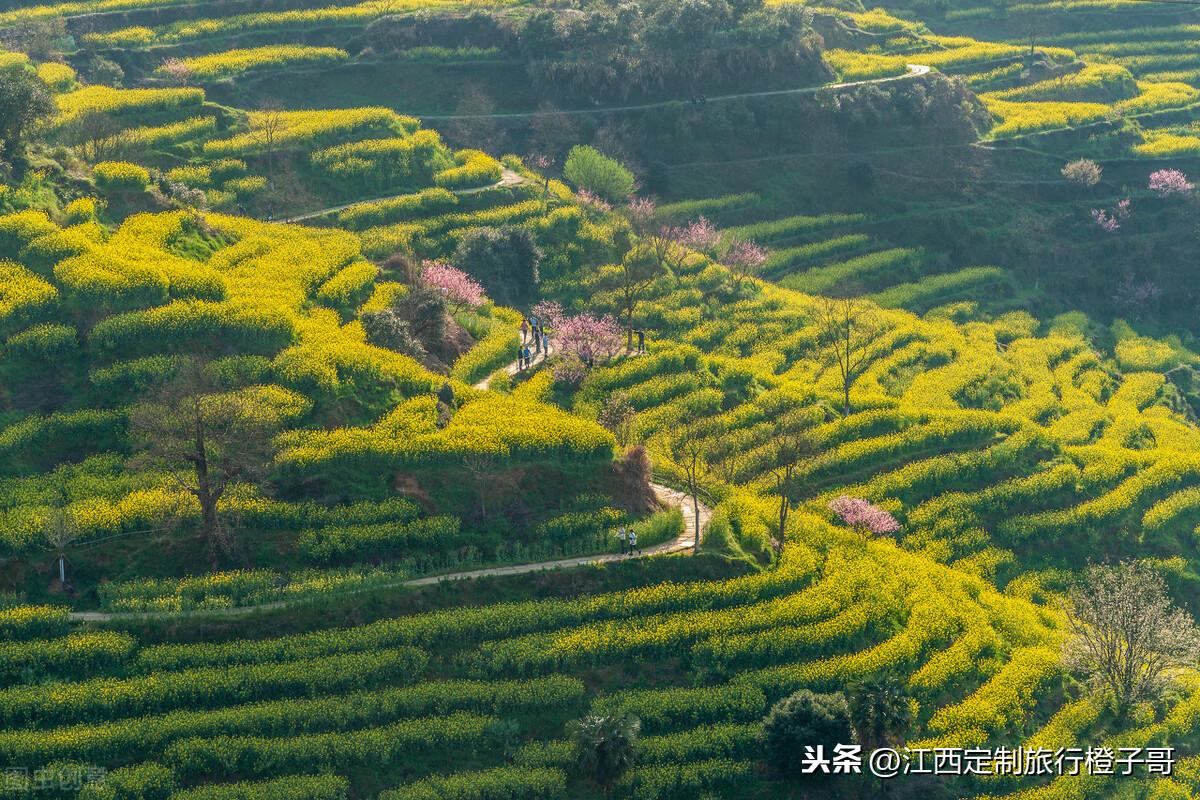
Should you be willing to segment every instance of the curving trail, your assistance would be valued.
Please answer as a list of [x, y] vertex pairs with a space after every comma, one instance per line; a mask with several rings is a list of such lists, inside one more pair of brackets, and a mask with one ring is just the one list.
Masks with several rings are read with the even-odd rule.
[[[925, 75], [931, 72], [931, 67], [926, 65], [906, 64], [907, 72], [900, 75], [788, 89], [757, 91], [706, 97], [704, 103], [717, 103], [749, 98], [813, 94], [828, 90], [833, 90], [898, 81]], [[554, 115], [576, 116], [633, 111], [667, 107], [687, 102], [679, 99], [673, 99], [648, 103], [619, 106], [604, 106], [593, 108], [554, 110]], [[530, 111], [484, 114], [417, 115], [423, 122], [483, 119], [515, 119], [532, 118], [543, 112]]]
[[[353, 206], [365, 203], [379, 202], [394, 199], [412, 193], [411, 192], [353, 201], [291, 217], [272, 221], [276, 222], [290, 224], [317, 218], [342, 211]], [[495, 183], [484, 186], [465, 189], [450, 190], [453, 194], [464, 196], [481, 193], [489, 190], [525, 184], [526, 179], [519, 174], [503, 166], [501, 179]]]
[[[680, 535], [673, 540], [649, 547], [635, 555], [627, 555], [608, 553], [478, 569], [397, 581], [393, 583], [374, 586], [361, 592], [371, 592], [393, 588], [428, 586], [444, 582], [494, 576], [518, 575], [551, 570], [609, 563], [630, 559], [677, 553], [695, 547], [698, 536], [691, 498], [682, 492], [658, 483], [650, 483], [651, 487], [662, 506], [680, 508], [683, 514], [684, 527]], [[278, 610], [301, 604], [305, 601], [276, 601], [257, 605], [217, 609], [196, 609], [179, 612], [108, 612], [94, 611], [72, 612], [71, 619], [77, 622], [106, 622], [116, 620], [135, 621], [189, 617], [222, 618], [245, 616], [256, 612]], [[700, 532], [706, 529], [711, 516], [711, 509], [699, 503]], [[349, 596], [359, 592], [349, 592], [344, 596]]]
[[[931, 67], [924, 65], [908, 64], [906, 73], [901, 75], [788, 89], [760, 91], [723, 95], [706, 98], [704, 103], [716, 103], [749, 98], [813, 94], [827, 90], [834, 90], [866, 85], [887, 83], [922, 76], [931, 72]], [[553, 113], [569, 116], [631, 111], [666, 107], [685, 102], [676, 99], [649, 103], [620, 106], [561, 110]], [[532, 118], [541, 112], [534, 111], [472, 115], [417, 115], [423, 122], [480, 119], [515, 119]], [[354, 201], [274, 221], [288, 224], [301, 222], [339, 212], [359, 203], [376, 202], [393, 199], [402, 195], [391, 195], [382, 197]], [[519, 185], [525, 182], [524, 178], [506, 167], [503, 171], [501, 180], [491, 185], [461, 190], [454, 190], [454, 194], [469, 195], [497, 188]]]

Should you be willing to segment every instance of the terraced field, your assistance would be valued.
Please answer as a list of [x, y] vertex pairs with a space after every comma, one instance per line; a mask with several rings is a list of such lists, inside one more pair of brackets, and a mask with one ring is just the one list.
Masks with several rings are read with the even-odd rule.
[[[29, 135], [27, 169], [0, 172], [0, 764], [15, 766], [8, 789], [37, 797], [41, 778], [81, 800], [719, 798], [876, 796], [867, 779], [805, 786], [777, 775], [764, 752], [762, 717], [795, 691], [854, 692], [865, 680], [893, 677], [910, 701], [909, 747], [1176, 747], [1173, 775], [900, 778], [896, 796], [1003, 798], [1191, 797], [1200, 794], [1200, 686], [1194, 664], [1171, 673], [1170, 690], [1119, 718], [1061, 655], [1072, 630], [1062, 602], [1088, 561], [1140, 558], [1185, 606], [1194, 606], [1200, 495], [1193, 337], [1150, 334], [1144, 321], [1030, 313], [1039, 290], [1009, 270], [906, 241], [903, 220], [806, 197], [783, 209], [764, 190], [706, 195], [654, 203], [620, 164], [588, 177], [542, 153], [502, 154], [471, 123], [554, 116], [515, 97], [422, 123], [419, 109], [360, 104], [326, 93], [286, 108], [225, 103], [255, 81], [311, 79], [395, 62], [437, 82], [514, 65], [514, 49], [480, 19], [525, 20], [536, 4], [389, 0], [332, 4], [86, 0], [8, 4], [0, 28], [31, 52], [45, 30], [55, 53], [3, 52], [0, 68], [40, 75], [54, 107]], [[897, 77], [919, 94], [936, 84], [913, 64], [963, 78], [963, 117], [983, 107], [981, 137], [946, 149], [1050, 148], [1055, 167], [1086, 154], [1136, 165], [1135, 213], [1191, 204], [1191, 188], [1162, 191], [1145, 182], [1150, 169], [1200, 152], [1190, 121], [1200, 100], [1187, 25], [1110, 25], [1133, 2], [1069, 0], [1009, 7], [955, 5], [923, 21], [913, 8], [808, 9], [827, 32], [828, 84], [750, 92], [834, 104], [885, 96]], [[635, 762], [608, 788], [587, 779], [575, 742], [579, 718], [631, 715], [641, 720]], [[700, 529], [696, 548], [568, 570], [426, 584], [411, 579], [623, 551], [627, 525], [647, 550]], [[214, 496], [186, 481], [212, 433], [214, 462], [241, 457]], [[836, 510], [847, 498], [867, 503], [895, 524], [878, 536]], [[394, 20], [452, 29], [442, 44], [415, 35], [383, 50]], [[524, 367], [528, 319], [541, 316], [554, 353]], [[1085, 214], [1126, 208], [1091, 185], [1069, 201]], [[853, 313], [860, 340], [839, 352], [830, 314]], [[694, 520], [654, 498], [660, 484], [689, 496]], [[700, 94], [645, 102], [666, 114], [710, 102]], [[191, 408], [193, 426], [164, 446], [160, 427]], [[612, 109], [585, 97], [570, 114], [585, 121]], [[1032, 47], [1008, 14], [1041, 20]], [[781, 441], [805, 449], [783, 475]], [[616, 124], [590, 133], [614, 143], [629, 131]], [[1062, 16], [1087, 13], [1100, 21], [1070, 30]]]

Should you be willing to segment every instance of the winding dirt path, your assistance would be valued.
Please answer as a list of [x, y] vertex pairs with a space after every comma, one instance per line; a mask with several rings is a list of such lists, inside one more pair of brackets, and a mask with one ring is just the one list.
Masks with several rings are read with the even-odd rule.
[[[444, 582], [494, 576], [520, 575], [551, 570], [610, 563], [630, 559], [678, 553], [695, 547], [698, 535], [691, 497], [678, 490], [656, 483], [651, 483], [651, 487], [659, 501], [664, 507], [677, 507], [681, 509], [684, 523], [682, 533], [673, 540], [649, 547], [632, 555], [607, 553], [520, 564], [508, 565], [401, 580], [347, 593], [341, 597], [396, 588], [428, 586]], [[196, 609], [178, 612], [110, 612], [94, 611], [72, 612], [71, 619], [77, 622], [142, 621], [158, 619], [173, 619], [190, 617], [225, 618], [245, 616], [260, 611], [274, 611], [305, 604], [305, 601], [276, 601], [257, 605], [215, 609]], [[701, 502], [699, 506], [700, 534], [706, 529], [711, 517], [711, 510]]]
[[[609, 563], [634, 558], [640, 558], [677, 553], [695, 547], [699, 536], [708, 526], [712, 513], [703, 503], [699, 503], [699, 530], [697, 530], [695, 509], [691, 497], [680, 491], [653, 481], [650, 485], [662, 507], [681, 509], [684, 529], [676, 539], [640, 550], [637, 554], [597, 554], [521, 564], [499, 566], [395, 581], [348, 593], [343, 596], [395, 588], [428, 586], [444, 582], [494, 576], [506, 576]], [[244, 616], [260, 611], [275, 611], [302, 604], [306, 601], [275, 601], [256, 605], [217, 609], [196, 609], [178, 612], [110, 612], [94, 611], [72, 612], [71, 619], [78, 622], [107, 622], [117, 620], [134, 621], [188, 617], [225, 618]], [[550, 353], [542, 352], [529, 369], [535, 369], [544, 364]], [[504, 368], [510, 376], [518, 373], [518, 362], [513, 362]], [[477, 389], [487, 391], [491, 375], [474, 385]]]
[[[353, 201], [286, 218], [271, 221], [289, 224], [296, 223], [340, 212], [356, 205], [367, 203], [382, 202], [411, 194], [412, 192], [403, 193]], [[451, 190], [453, 194], [464, 196], [476, 194], [495, 189], [520, 185], [526, 182], [525, 177], [506, 167], [502, 167], [502, 178], [495, 183], [484, 186], [465, 189]]]
[[[932, 71], [929, 65], [907, 64], [905, 74], [862, 80], [833, 83], [797, 88], [747, 92], [706, 97], [703, 103], [718, 103], [750, 98], [813, 94], [828, 90], [835, 90], [904, 80], [925, 75]], [[590, 115], [662, 108], [686, 102], [681, 98], [647, 103], [618, 106], [604, 106], [589, 108], [555, 110], [552, 114], [568, 116]], [[530, 111], [483, 114], [417, 115], [423, 122], [433, 122], [480, 119], [515, 119], [532, 118], [543, 112]]]

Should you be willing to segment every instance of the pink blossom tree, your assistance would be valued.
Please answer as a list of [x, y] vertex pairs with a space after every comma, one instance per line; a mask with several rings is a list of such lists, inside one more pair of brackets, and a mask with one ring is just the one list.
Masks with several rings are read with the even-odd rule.
[[710, 255], [720, 243], [721, 236], [720, 231], [708, 220], [702, 216], [681, 227], [673, 229], [672, 238], [683, 247]]
[[1159, 285], [1149, 280], [1140, 280], [1131, 276], [1128, 276], [1118, 285], [1113, 295], [1114, 302], [1119, 305], [1140, 312], [1154, 305], [1162, 297], [1163, 291]]
[[450, 309], [455, 312], [470, 308], [477, 308], [487, 301], [486, 293], [482, 286], [463, 271], [445, 262], [439, 261], [425, 261], [420, 274], [420, 280], [425, 286], [441, 293]]
[[612, 209], [612, 205], [597, 195], [585, 189], [580, 189], [576, 194], [576, 198], [582, 203], [602, 213], [609, 213]]
[[544, 323], [551, 329], [558, 329], [566, 315], [561, 304], [556, 301], [548, 300], [541, 300], [531, 310], [531, 315]]
[[167, 58], [158, 69], [172, 84], [181, 86], [186, 84], [193, 78], [193, 70], [183, 60], [176, 58]]
[[857, 529], [863, 529], [874, 535], [894, 534], [900, 530], [900, 525], [893, 515], [866, 500], [842, 495], [829, 502], [829, 508], [834, 511], [844, 523]]
[[733, 241], [723, 256], [722, 261], [730, 271], [732, 277], [733, 289], [737, 289], [743, 279], [757, 274], [767, 260], [768, 252], [765, 248], [750, 240], [743, 240], [739, 239]]
[[554, 328], [554, 337], [560, 351], [568, 360], [577, 360], [585, 364], [611, 359], [622, 347], [622, 328], [615, 318], [610, 315], [599, 317], [589, 313], [584, 313], [579, 315], [563, 317]]
[[1168, 197], [1174, 195], [1189, 195], [1195, 186], [1187, 180], [1185, 173], [1175, 169], [1161, 169], [1150, 174], [1148, 182], [1148, 188], [1163, 197]]
[[651, 229], [657, 208], [655, 201], [650, 198], [634, 198], [627, 204], [626, 215], [635, 233], [644, 237]]
[[1093, 220], [1099, 228], [1109, 233], [1114, 232], [1120, 228], [1120, 223], [1115, 215], [1111, 215], [1104, 209], [1092, 209], [1090, 213]]

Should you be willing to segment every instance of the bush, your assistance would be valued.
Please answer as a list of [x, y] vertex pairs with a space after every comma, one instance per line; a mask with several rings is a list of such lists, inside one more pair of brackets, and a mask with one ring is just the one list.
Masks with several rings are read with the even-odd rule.
[[806, 746], [822, 746], [826, 753], [832, 754], [835, 745], [854, 742], [847, 702], [842, 693], [818, 694], [805, 689], [781, 700], [773, 706], [763, 722], [763, 738], [768, 763], [782, 774], [795, 777], [800, 775]]
[[115, 770], [105, 775], [103, 780], [86, 784], [79, 794], [79, 800], [165, 800], [172, 795], [175, 785], [174, 773], [169, 769], [154, 763], [143, 763], [138, 765]]
[[635, 189], [635, 182], [633, 174], [616, 160], [607, 157], [594, 148], [584, 145], [577, 145], [571, 149], [564, 165], [564, 177], [578, 188], [584, 189], [612, 202], [620, 202], [627, 198]]
[[42, 605], [38, 606], [25, 605], [0, 610], [0, 638], [6, 639], [25, 640], [59, 635], [65, 633], [70, 625], [70, 611], [66, 607]]
[[97, 352], [110, 359], [129, 358], [207, 348], [218, 351], [231, 351], [272, 356], [292, 342], [294, 324], [282, 314], [209, 302], [177, 301], [169, 305], [120, 315], [103, 320], [92, 330], [90, 341]]
[[347, 795], [349, 784], [345, 778], [335, 775], [298, 775], [267, 781], [209, 785], [172, 794], [172, 800], [343, 800]]
[[463, 150], [455, 154], [457, 166], [440, 171], [434, 176], [434, 181], [438, 187], [459, 188], [475, 187], [493, 184], [502, 178], [502, 169], [500, 163], [492, 157], [478, 150]]
[[556, 800], [567, 797], [565, 774], [555, 769], [531, 769], [516, 767], [501, 767], [492, 770], [443, 776], [433, 776], [397, 789], [386, 791], [379, 795], [380, 800]]
[[145, 168], [138, 165], [126, 162], [102, 162], [95, 165], [93, 173], [98, 187], [106, 191], [133, 191], [146, 189], [150, 182], [150, 174]]
[[538, 266], [543, 255], [528, 229], [512, 226], [499, 227], [481, 227], [470, 231], [460, 240], [452, 259], [453, 263], [484, 285], [490, 295], [500, 305], [517, 305], [535, 295], [539, 278]]
[[298, 547], [307, 558], [322, 562], [354, 556], [377, 555], [400, 548], [417, 547], [428, 549], [443, 546], [457, 537], [460, 527], [460, 519], [450, 516], [438, 516], [418, 520], [405, 524], [381, 524], [311, 530], [302, 533], [297, 543]]

